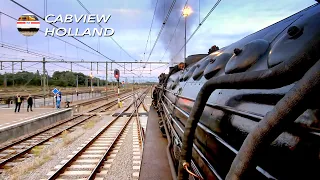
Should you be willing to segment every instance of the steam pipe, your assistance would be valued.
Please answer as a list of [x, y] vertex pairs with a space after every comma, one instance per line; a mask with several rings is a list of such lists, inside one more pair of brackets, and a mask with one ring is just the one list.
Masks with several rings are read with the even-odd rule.
[[[213, 91], [216, 89], [272, 89], [291, 84], [300, 79], [307, 70], [316, 62], [320, 55], [317, 51], [317, 49], [320, 45], [318, 39], [313, 39], [309, 46], [305, 49], [301, 49], [300, 53], [293, 59], [285, 61], [272, 68], [265, 70], [238, 73], [216, 77], [209, 80], [205, 83], [199, 92], [186, 124], [184, 133], [178, 172], [178, 180], [188, 179], [188, 173], [184, 169], [183, 164], [186, 162], [190, 164], [192, 153], [192, 147], [195, 130], [200, 119], [208, 99]], [[308, 54], [304, 53], [308, 51]]]
[[262, 153], [265, 148], [284, 131], [285, 131], [288, 124], [292, 123], [312, 104], [312, 101], [317, 103], [317, 98], [313, 97], [320, 91], [320, 59], [312, 68], [308, 70], [301, 80], [278, 102], [275, 106], [272, 111], [268, 112], [265, 117], [261, 120], [253, 131], [247, 136], [231, 166], [226, 178], [228, 180], [236, 180], [240, 179], [256, 165], [257, 159], [257, 154]]

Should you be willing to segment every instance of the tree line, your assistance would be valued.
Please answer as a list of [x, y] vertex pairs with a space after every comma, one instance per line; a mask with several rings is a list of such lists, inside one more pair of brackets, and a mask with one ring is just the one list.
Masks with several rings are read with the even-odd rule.
[[[46, 82], [49, 86], [70, 87], [76, 87], [76, 81], [78, 75], [78, 86], [90, 86], [91, 80], [90, 82], [90, 77], [85, 75], [82, 73], [66, 71], [55, 71], [52, 76], [47, 76], [46, 74]], [[36, 73], [25, 71], [21, 71], [23, 72], [0, 74], [0, 86], [41, 86], [43, 77], [38, 70]], [[93, 81], [93, 86], [97, 86], [99, 81], [99, 86], [104, 86], [106, 83], [106, 81], [99, 78], [93, 78], [92, 83]]]

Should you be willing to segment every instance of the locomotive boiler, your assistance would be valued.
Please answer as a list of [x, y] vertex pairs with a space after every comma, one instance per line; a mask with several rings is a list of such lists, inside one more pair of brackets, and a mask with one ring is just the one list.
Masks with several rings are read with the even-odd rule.
[[189, 56], [186, 60], [186, 68], [170, 75], [165, 87], [162, 83], [156, 86], [154, 95], [155, 105], [161, 119], [160, 125], [168, 140], [168, 146], [167, 151], [173, 178], [184, 179], [194, 178], [207, 179], [252, 179], [256, 180], [265, 179], [320, 179], [320, 117], [319, 113], [320, 101], [320, 5], [318, 3], [293, 15], [210, 54]]

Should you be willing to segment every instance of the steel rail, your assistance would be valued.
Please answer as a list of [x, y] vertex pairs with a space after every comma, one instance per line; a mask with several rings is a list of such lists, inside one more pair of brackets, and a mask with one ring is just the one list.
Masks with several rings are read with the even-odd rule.
[[[86, 179], [91, 180], [95, 179], [96, 174], [102, 165], [110, 150], [118, 139], [123, 132], [126, 127], [129, 123], [135, 112], [137, 112], [139, 107], [143, 101], [140, 98], [140, 102], [137, 106], [137, 102], [135, 100], [131, 105], [134, 103], [135, 104], [135, 108], [128, 119], [126, 123], [119, 133], [118, 133], [116, 137], [113, 141], [110, 146], [106, 151], [102, 158], [101, 158], [96, 166], [90, 175], [90, 176]], [[148, 91], [148, 88], [141, 96], [142, 96], [144, 95], [143, 99], [145, 98]], [[137, 117], [138, 119], [138, 116]]]
[[[0, 163], [0, 168], [2, 168], [5, 164], [18, 158], [22, 156], [30, 151], [35, 147], [40, 145], [48, 141], [53, 138], [57, 137], [58, 136], [65, 131], [70, 129], [78, 125], [95, 116], [96, 115], [89, 115], [89, 116], [82, 120], [74, 124], [69, 127], [59, 131], [53, 135], [50, 136], [24, 150], [8, 158], [1, 162]], [[14, 143], [2, 148], [0, 151], [4, 151], [4, 150], [14, 146], [15, 145], [33, 138], [34, 137], [41, 134], [58, 126], [64, 124], [80, 117], [82, 117], [82, 115], [77, 115], [77, 116], [62, 122], [52, 127], [47, 128], [40, 132], [28, 137], [18, 141]], [[114, 105], [114, 102], [118, 101], [116, 100], [110, 102], [107, 104], [111, 104], [110, 107]], [[130, 96], [129, 97], [125, 97], [125, 98], [129, 98]], [[101, 106], [105, 106], [105, 103], [104, 105]]]
[[0, 168], [2, 168], [5, 164], [14, 160], [22, 156], [30, 151], [35, 147], [40, 145], [50, 140], [50, 139], [58, 136], [65, 131], [70, 129], [76, 126], [93, 117], [95, 115], [90, 115], [92, 116], [87, 117], [84, 119], [74, 124], [69, 127], [62, 130], [61, 130], [53, 135], [37, 143], [13, 156], [10, 157], [10, 158], [3, 160], [5, 161], [0, 162]]
[[[86, 112], [92, 112], [99, 109], [103, 108], [105, 106], [109, 106], [106, 108], [104, 108], [104, 111], [109, 108], [115, 104], [117, 104], [117, 100], [115, 100], [107, 104], [105, 104], [99, 107], [95, 107], [91, 109], [88, 111]], [[124, 97], [123, 96], [121, 100], [125, 100], [131, 97], [133, 94], [132, 93]]]
[[[66, 169], [73, 162], [89, 147], [112, 125], [118, 118], [134, 104], [134, 100], [129, 106], [124, 109], [106, 126], [93, 138], [84, 146], [71, 158], [63, 165], [53, 174], [48, 178], [48, 180], [52, 180], [55, 179], [61, 175]], [[115, 141], [111, 144], [110, 148], [112, 146]], [[94, 170], [95, 170], [98, 168], [96, 167]], [[124, 127], [126, 126], [128, 122], [127, 122], [125, 126]], [[117, 139], [118, 135], [117, 137], [114, 139]], [[109, 151], [109, 147], [107, 151]]]
[[[78, 105], [83, 106], [97, 102], [102, 100], [106, 100], [116, 94], [117, 93], [111, 93], [109, 94], [105, 97], [100, 97], [87, 101], [77, 104], [72, 105], [69, 107], [73, 107]], [[129, 92], [130, 91], [125, 91], [121, 92], [121, 94], [122, 95]], [[113, 90], [112, 92], [114, 92]]]
[[[34, 137], [51, 129], [63, 124], [71, 121], [81, 116], [81, 114], [80, 114], [62, 121], [58, 123], [48, 127], [39, 132], [36, 133], [22, 139], [14, 142], [2, 147], [0, 147], [0, 152], [5, 150], [6, 149], [7, 149], [24, 141], [30, 139]], [[107, 102], [109, 103], [99, 106], [102, 107], [100, 106], [105, 106], [112, 103], [113, 101], [111, 102]], [[98, 102], [96, 101], [92, 103]], [[81, 104], [83, 103], [79, 104], [79, 105], [83, 105]], [[82, 102], [85, 103], [87, 102]], [[114, 101], [116, 101], [115, 99]]]

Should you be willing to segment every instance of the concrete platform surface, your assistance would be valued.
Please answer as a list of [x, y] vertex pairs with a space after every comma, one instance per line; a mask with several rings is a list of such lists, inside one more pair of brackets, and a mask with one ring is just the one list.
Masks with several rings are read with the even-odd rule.
[[26, 108], [22, 108], [21, 107], [20, 112], [15, 113], [14, 110], [14, 108], [8, 108], [4, 109], [0, 109], [0, 130], [7, 127], [8, 126], [26, 121], [30, 119], [34, 119], [42, 116], [58, 112], [59, 111], [64, 110], [62, 109], [58, 110], [53, 108], [34, 108], [32, 112], [31, 111], [27, 112]]
[[66, 108], [57, 110], [55, 109], [41, 109], [39, 108], [32, 112], [25, 112], [21, 111], [20, 113], [14, 113], [14, 109], [0, 109], [1, 119], [2, 123], [0, 129], [0, 143], [2, 143], [31, 133], [40, 129], [51, 125], [57, 122], [71, 117], [73, 113], [71, 108]]
[[141, 167], [139, 180], [171, 180], [172, 178], [171, 172], [166, 152], [166, 148], [168, 143], [166, 138], [163, 137], [158, 124], [159, 118], [154, 108], [150, 106], [150, 109], [147, 122], [147, 126], [145, 134], [144, 150], [143, 151]]

